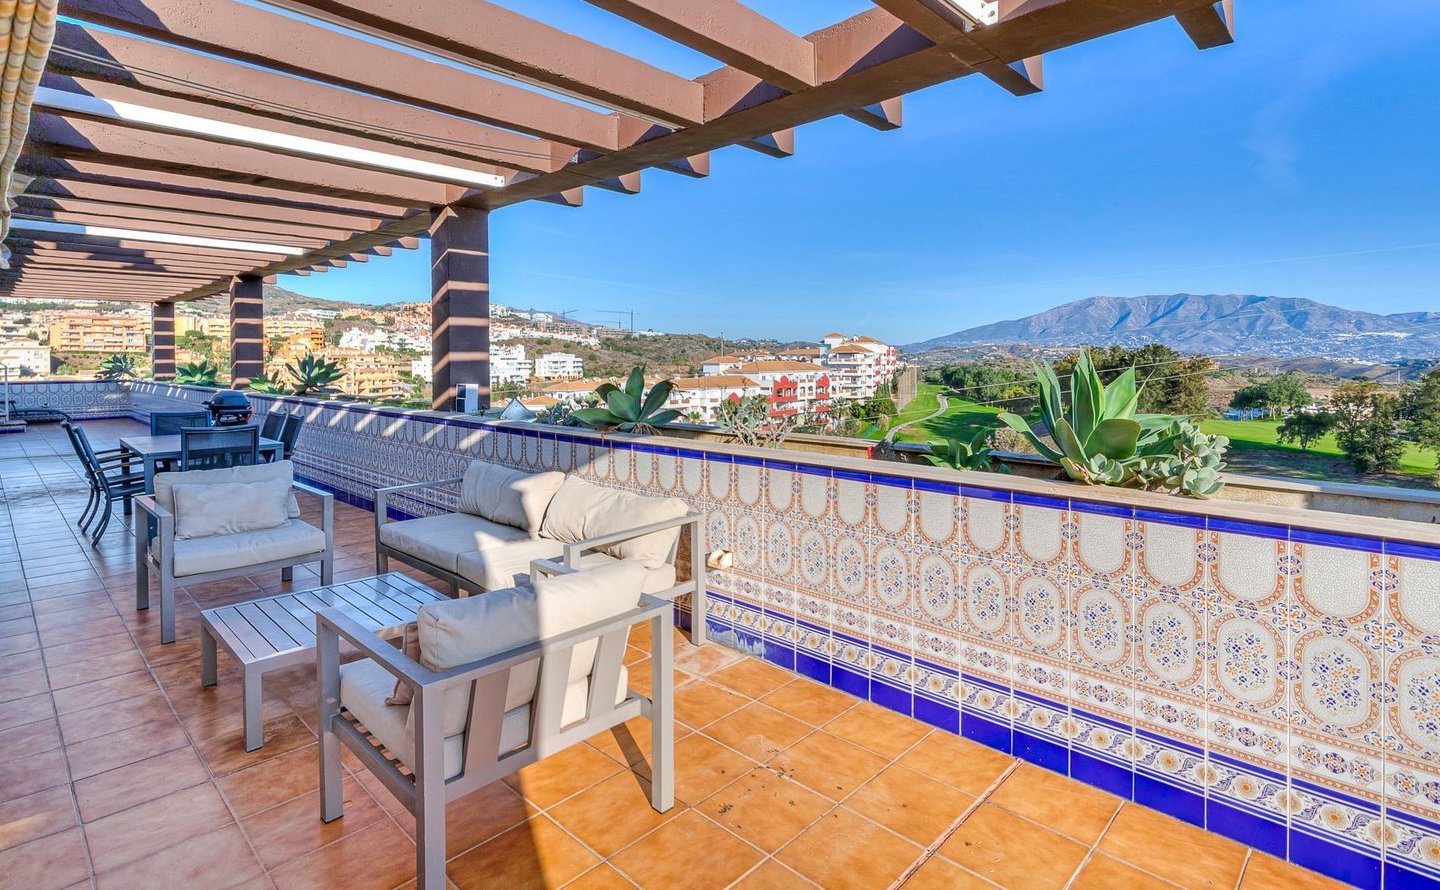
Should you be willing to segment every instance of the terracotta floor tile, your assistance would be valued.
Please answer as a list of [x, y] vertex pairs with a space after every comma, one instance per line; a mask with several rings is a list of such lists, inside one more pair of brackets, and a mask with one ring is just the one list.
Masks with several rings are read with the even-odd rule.
[[205, 783], [149, 801], [89, 823], [85, 827], [90, 853], [97, 875], [127, 864], [224, 826], [233, 820], [221, 797], [212, 784]]
[[769, 766], [833, 800], [841, 800], [881, 771], [888, 764], [885, 758], [821, 730], [813, 733], [771, 760]]
[[60, 750], [52, 750], [0, 764], [0, 803], [28, 796], [37, 792], [68, 784], [69, 778], [64, 755]]
[[1005, 887], [1028, 888], [1063, 888], [1086, 856], [1086, 847], [989, 804], [985, 804], [975, 811], [940, 848], [940, 854], [977, 874]]
[[338, 841], [272, 870], [270, 874], [278, 890], [328, 890], [333, 887], [348, 890], [389, 890], [415, 875], [415, 855], [413, 842], [392, 822], [381, 820], [364, 829], [347, 835]]
[[195, 746], [214, 775], [222, 776], [274, 758], [293, 750], [315, 744], [318, 738], [297, 715], [289, 714], [283, 717], [265, 722], [262, 747], [252, 752], [245, 751], [243, 734], [222, 735], [203, 740], [196, 740]]
[[73, 780], [78, 780], [136, 762], [163, 753], [187, 746], [189, 741], [178, 721], [173, 716], [88, 740], [74, 743], [66, 747], [66, 754]]
[[266, 868], [273, 869], [343, 838], [352, 835], [385, 818], [385, 812], [357, 780], [348, 777], [344, 783], [345, 816], [328, 824], [320, 820], [319, 791], [307, 794], [242, 820], [241, 825]]
[[713, 644], [698, 648], [686, 642], [676, 646], [675, 663], [677, 668], [694, 675], [704, 677], [737, 662], [743, 657], [739, 652], [721, 645]]
[[163, 850], [110, 871], [98, 874], [96, 881], [99, 890], [138, 890], [160, 887], [204, 887], [208, 890], [236, 887], [263, 877], [263, 869], [238, 827], [232, 824], [214, 831], [186, 839]]
[[6, 850], [73, 827], [78, 823], [70, 790], [67, 786], [58, 786], [28, 796], [8, 801], [0, 805], [0, 850]]
[[48, 677], [42, 668], [23, 672], [0, 675], [0, 702], [7, 702], [30, 697], [48, 692], [50, 688]]
[[858, 704], [859, 700], [845, 693], [803, 678], [797, 678], [764, 696], [762, 702], [786, 714], [817, 726], [824, 724]]
[[192, 748], [187, 746], [76, 781], [74, 785], [82, 820], [92, 822], [136, 805], [187, 788], [208, 782], [208, 775]]
[[675, 759], [676, 771], [677, 797], [687, 803], [701, 801], [756, 766], [756, 762], [724, 746], [700, 733], [695, 733], [677, 742]]
[[84, 881], [88, 887], [89, 868], [83, 832], [76, 828], [71, 830], [39, 839], [22, 846], [0, 852], [0, 874], [4, 875], [7, 886], [32, 890], [61, 890]]
[[99, 708], [76, 711], [61, 715], [60, 724], [66, 743], [70, 744], [172, 716], [172, 712], [163, 693], [157, 691], [105, 705]]
[[0, 703], [0, 726], [10, 728], [53, 718], [55, 714], [52, 698], [49, 692], [6, 702]]
[[[933, 856], [920, 867], [903, 886], [907, 890], [973, 890], [988, 890], [998, 886], [982, 878], [939, 856]], [[1112, 890], [1120, 890], [1119, 884]]]
[[128, 632], [120, 632], [76, 642], [44, 647], [44, 656], [48, 665], [60, 665], [130, 651], [136, 647]]
[[138, 651], [129, 651], [62, 665], [56, 665], [48, 668], [51, 686], [57, 690], [146, 669], [145, 662]]
[[766, 760], [787, 749], [813, 731], [812, 727], [763, 704], [752, 703], [706, 727], [705, 734], [757, 760]]
[[0, 674], [12, 674], [45, 669], [44, 658], [37, 648], [17, 653], [0, 655]]
[[682, 808], [679, 804], [663, 814], [654, 810], [649, 799], [651, 789], [648, 782], [628, 770], [615, 775], [551, 808], [547, 813], [560, 825], [603, 856], [610, 856], [678, 814]]
[[49, 647], [61, 644], [76, 642], [124, 632], [126, 628], [118, 615], [112, 614], [104, 617], [49, 626], [40, 630], [42, 646]]
[[948, 733], [936, 731], [928, 736], [900, 758], [900, 762], [909, 767], [953, 786], [972, 795], [980, 795], [1017, 760], [993, 749]]
[[719, 791], [697, 807], [701, 812], [766, 852], [772, 853], [797, 836], [833, 807], [833, 802], [798, 783], [783, 777], [771, 769], [763, 767], [753, 770]]
[[520, 792], [529, 800], [542, 809], [547, 808], [621, 771], [620, 764], [591, 747], [580, 744], [524, 768], [518, 773], [506, 778], [505, 782]]
[[1025, 762], [989, 797], [989, 802], [1040, 823], [1087, 846], [1093, 845], [1107, 827], [1122, 803], [1120, 798], [1034, 765]]
[[728, 886], [764, 858], [764, 854], [723, 828], [692, 810], [687, 810], [609, 861], [642, 887], [720, 888]]
[[930, 726], [885, 708], [867, 702], [863, 702], [824, 725], [826, 731], [873, 751], [889, 759], [897, 758], [932, 731]]
[[788, 683], [794, 678], [794, 674], [756, 658], [746, 658], [734, 664], [713, 672], [708, 678], [712, 682], [731, 689], [754, 699], [758, 699]]
[[1246, 859], [1246, 849], [1235, 842], [1138, 805], [1126, 804], [1100, 841], [1100, 850], [1166, 879], [1191, 887], [1233, 887], [1239, 878]]
[[[624, 765], [634, 767], [644, 766], [648, 769], [652, 740], [651, 723], [643, 717], [639, 717], [592, 737], [588, 740], [589, 744]], [[674, 729], [677, 742], [690, 734], [691, 730], [682, 724], [676, 723]]]
[[558, 887], [592, 869], [600, 860], [542, 814], [529, 820], [452, 860], [447, 867], [449, 878], [462, 890], [473, 888], [503, 888], [507, 890]]
[[899, 764], [887, 768], [846, 800], [846, 806], [925, 847], [937, 839], [973, 802], [974, 797]]
[[922, 854], [922, 848], [898, 836], [879, 825], [841, 806], [825, 816], [814, 826], [776, 854], [780, 861], [825, 888], [854, 888], [858, 890], [888, 886]]
[[290, 751], [253, 766], [229, 774], [217, 779], [217, 784], [240, 819], [318, 789], [318, 744]]
[[707, 681], [700, 680], [687, 684], [675, 692], [675, 708], [677, 720], [696, 728], [702, 728], [748, 704], [746, 697]]
[[[1097, 851], [1079, 872], [1071, 886], [1072, 890], [1110, 890], [1118, 887], [1133, 888], [1137, 890], [1164, 890], [1175, 885]], [[1292, 883], [1279, 886], [1296, 887]]]
[[1257, 851], [1251, 851], [1240, 884], [1240, 890], [1343, 890], [1347, 885]]
[[52, 750], [60, 749], [61, 741], [58, 724], [54, 719], [19, 725], [9, 729], [0, 729], [0, 764]]
[[[524, 800], [520, 794], [502, 781], [497, 781], [477, 791], [448, 803], [446, 816], [447, 857], [452, 858], [512, 828], [539, 813], [538, 809]], [[414, 818], [407, 812], [392, 814], [402, 829], [413, 839], [415, 832]], [[372, 797], [382, 793], [389, 797], [388, 792], [371, 790]]]
[[809, 890], [818, 886], [814, 883], [773, 858], [767, 860], [749, 873], [733, 886], [737, 890]]
[[55, 691], [53, 695], [57, 713], [64, 714], [109, 704], [155, 691], [159, 687], [148, 671], [137, 671], [87, 683], [79, 684]]
[[583, 874], [565, 886], [566, 890], [633, 890], [635, 885], [608, 864], [602, 863]]

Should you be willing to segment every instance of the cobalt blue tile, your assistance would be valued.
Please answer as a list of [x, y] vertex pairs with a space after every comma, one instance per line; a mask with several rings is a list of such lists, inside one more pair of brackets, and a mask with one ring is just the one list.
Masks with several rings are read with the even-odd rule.
[[1203, 515], [1197, 515], [1164, 511], [1153, 511], [1136, 509], [1133, 517], [1138, 521], [1150, 522], [1202, 529], [1206, 528], [1207, 518]]
[[1007, 502], [1011, 501], [1011, 492], [968, 485], [962, 485], [961, 494], [967, 498]]
[[763, 651], [763, 642], [760, 636], [751, 630], [743, 629], [736, 624], [733, 632], [737, 647], [748, 653]]
[[1013, 492], [1012, 501], [1017, 504], [1052, 509], [1067, 509], [1070, 501], [1065, 498], [1050, 497], [1019, 492]]
[[732, 632], [732, 628], [729, 622], [713, 616], [706, 616], [706, 632], [713, 637], [724, 636], [728, 637]]
[[1068, 773], [1069, 750], [1067, 746], [1039, 736], [1017, 726], [1013, 731], [1013, 754], [1029, 762], [1063, 775]]
[[920, 695], [914, 695], [914, 717], [919, 720], [931, 726], [956, 734], [960, 733], [960, 714], [957, 706], [943, 704], [932, 700]]
[[1290, 862], [1358, 887], [1367, 888], [1380, 888], [1382, 873], [1380, 859], [1350, 848], [1319, 838], [1297, 829], [1290, 829]]
[[872, 473], [869, 478], [876, 484], [888, 487], [903, 488], [913, 488], [913, 480], [907, 477], [901, 477], [878, 473]]
[[864, 472], [860, 472], [836, 469], [832, 469], [831, 474], [834, 478], [865, 483], [871, 482], [871, 474]]
[[1316, 531], [1292, 526], [1289, 538], [1295, 543], [1308, 544], [1378, 553], [1384, 549], [1382, 539]]
[[1205, 798], [1201, 795], [1176, 787], [1137, 770], [1135, 777], [1133, 801], [1203, 828], [1205, 824]]
[[1070, 762], [1070, 777], [1080, 782], [1116, 795], [1127, 800], [1132, 799], [1134, 786], [1132, 772], [1128, 768], [1088, 754], [1077, 748], [1071, 751]]
[[1099, 502], [1071, 499], [1070, 507], [1073, 511], [1124, 518], [1130, 518], [1133, 513], [1132, 508]]
[[826, 685], [831, 685], [831, 666], [828, 660], [816, 657], [804, 651], [796, 650], [795, 655], [795, 671], [803, 676]]
[[915, 479], [912, 486], [918, 491], [923, 491], [953, 496], [958, 496], [960, 492], [960, 484], [921, 479]]
[[911, 717], [914, 705], [914, 695], [907, 690], [901, 690], [879, 679], [872, 679], [870, 686], [870, 700], [876, 704], [901, 714]]
[[1435, 561], [1440, 559], [1440, 547], [1435, 546], [1393, 541], [1386, 540], [1385, 545], [1385, 551], [1387, 555], [1416, 558]]
[[841, 666], [832, 663], [830, 685], [864, 700], [869, 700], [870, 690], [870, 684], [868, 675], [858, 673]]
[[738, 465], [742, 465], [759, 467], [763, 467], [765, 463], [763, 459], [737, 455], [731, 456], [732, 462]]
[[999, 723], [973, 712], [963, 712], [961, 720], [961, 736], [1008, 754], [1012, 752], [1012, 733], [1009, 725]]
[[792, 646], [775, 642], [767, 639], [764, 644], [765, 659], [770, 662], [787, 670], [794, 671], [796, 666], [796, 651]]
[[1282, 821], [1277, 821], [1214, 799], [1208, 799], [1206, 803], [1206, 825], [1207, 829], [1264, 852], [1283, 860], [1287, 858], [1288, 840], [1288, 826]]
[[1387, 859], [1384, 865], [1383, 873], [1384, 877], [1384, 887], [1388, 890], [1440, 890], [1440, 875], [1432, 874], [1422, 874], [1399, 865], [1393, 860]]

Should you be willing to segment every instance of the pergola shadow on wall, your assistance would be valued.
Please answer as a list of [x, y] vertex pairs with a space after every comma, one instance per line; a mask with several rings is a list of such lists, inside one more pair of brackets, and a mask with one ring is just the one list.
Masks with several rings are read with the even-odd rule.
[[795, 127], [837, 114], [882, 131], [901, 125], [901, 95], [977, 72], [1017, 96], [1040, 91], [1043, 53], [1172, 16], [1201, 49], [1232, 40], [1230, 0], [875, 0], [876, 7], [808, 35], [794, 34], [735, 0], [588, 0], [592, 4], [715, 59], [719, 68], [691, 80], [484, 0], [275, 0], [271, 6], [225, 0], [58, 0], [21, 0], [12, 25], [35, 29], [10, 131], [25, 147], [10, 155], [9, 266], [0, 272], [0, 295], [16, 298], [134, 300], [153, 304], [155, 376], [174, 375], [174, 303], [229, 293], [233, 380], [240, 384], [263, 371], [262, 283], [281, 273], [311, 274], [417, 245], [431, 236], [435, 408], [451, 408], [457, 383], [489, 384], [488, 215], [494, 210], [532, 199], [579, 207], [587, 187], [635, 195], [646, 168], [699, 178], [709, 174], [711, 152], [733, 144], [779, 158], [793, 154]]

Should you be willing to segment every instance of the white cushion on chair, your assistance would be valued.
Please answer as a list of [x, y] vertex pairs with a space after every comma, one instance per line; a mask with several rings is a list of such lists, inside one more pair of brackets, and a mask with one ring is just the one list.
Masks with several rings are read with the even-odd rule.
[[379, 540], [387, 546], [419, 558], [447, 571], [455, 572], [457, 568], [457, 558], [461, 555], [507, 542], [527, 542], [531, 539], [525, 530], [502, 524], [466, 513], [454, 513], [382, 524], [379, 530]]
[[[530, 563], [536, 559], [557, 559], [563, 555], [563, 543], [545, 538], [496, 545], [476, 552], [462, 554], [458, 557], [455, 570], [458, 575], [475, 583], [486, 590], [495, 590], [529, 584]], [[644, 593], [658, 593], [666, 590], [675, 585], [676, 573], [675, 566], [662, 562], [658, 567], [648, 568], [640, 590]], [[579, 567], [587, 569], [619, 562], [616, 558], [604, 552], [592, 552], [582, 555]]]
[[[213, 483], [237, 483], [260, 482], [275, 479], [284, 479], [287, 486], [294, 484], [293, 463], [288, 460], [269, 463], [220, 469], [157, 473], [154, 482], [154, 495], [158, 505], [171, 512], [175, 512], [173, 490], [174, 486]], [[298, 504], [292, 491], [287, 502], [287, 516], [293, 520], [301, 516]]]
[[551, 471], [532, 474], [482, 460], [474, 460], [467, 468], [461, 486], [459, 511], [477, 516], [538, 535], [548, 506], [565, 478], [563, 473]]
[[177, 539], [198, 538], [270, 529], [289, 522], [288, 506], [292, 493], [290, 480], [275, 478], [263, 481], [174, 485], [171, 489], [176, 520], [175, 535]]
[[175, 540], [172, 565], [174, 577], [191, 576], [314, 554], [317, 560], [326, 548], [327, 540], [324, 532], [297, 519], [292, 519], [275, 528], [217, 536]]
[[[683, 516], [689, 511], [685, 501], [675, 498], [657, 498], [599, 486], [570, 475], [560, 487], [550, 504], [542, 528], [545, 537], [571, 543]], [[620, 559], [638, 559], [648, 568], [656, 568], [668, 562], [679, 535], [679, 528], [674, 528], [604, 547], [600, 551]]]

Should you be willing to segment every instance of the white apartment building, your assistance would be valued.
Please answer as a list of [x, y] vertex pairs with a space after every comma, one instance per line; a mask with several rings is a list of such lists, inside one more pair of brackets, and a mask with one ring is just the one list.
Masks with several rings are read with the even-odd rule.
[[410, 363], [410, 374], [423, 380], [428, 383], [433, 382], [433, 358], [430, 354], [420, 358], [412, 359]]
[[570, 353], [554, 352], [539, 356], [534, 359], [533, 373], [535, 377], [546, 380], [561, 379], [571, 379], [583, 377], [583, 363], [580, 357]]
[[526, 355], [526, 350], [523, 344], [492, 346], [490, 353], [490, 383], [492, 387], [502, 384], [513, 383], [525, 383], [533, 373], [533, 365]]
[[773, 359], [745, 363], [738, 366], [737, 373], [755, 381], [768, 396], [771, 404], [771, 413], [775, 416], [828, 412], [832, 395], [830, 375], [826, 367], [810, 362]]
[[830, 372], [833, 396], [838, 398], [861, 399], [872, 397], [892, 380], [900, 367], [897, 348], [867, 336], [849, 337], [837, 332], [826, 335], [822, 340], [823, 355], [821, 361]]
[[720, 406], [727, 401], [737, 401], [767, 392], [767, 388], [747, 376], [739, 374], [719, 374], [688, 378], [680, 378], [671, 381], [674, 387], [665, 407], [681, 412], [682, 419], [689, 422], [712, 424], [718, 420]]
[[378, 329], [372, 330], [351, 329], [342, 334], [339, 343], [340, 348], [357, 350], [371, 354], [381, 347], [400, 350], [421, 351], [430, 351], [432, 344], [429, 337], [400, 331]]
[[492, 324], [490, 338], [492, 342], [501, 342], [517, 339], [547, 339], [598, 348], [599, 339], [590, 333], [572, 330], [544, 330], [531, 327], [521, 327], [512, 325]]
[[711, 376], [731, 373], [745, 363], [745, 359], [732, 355], [721, 355], [709, 358], [701, 363], [701, 372], [703, 376]]
[[11, 380], [21, 375], [48, 376], [51, 368], [51, 351], [49, 347], [27, 338], [0, 340], [0, 366], [7, 370]]

